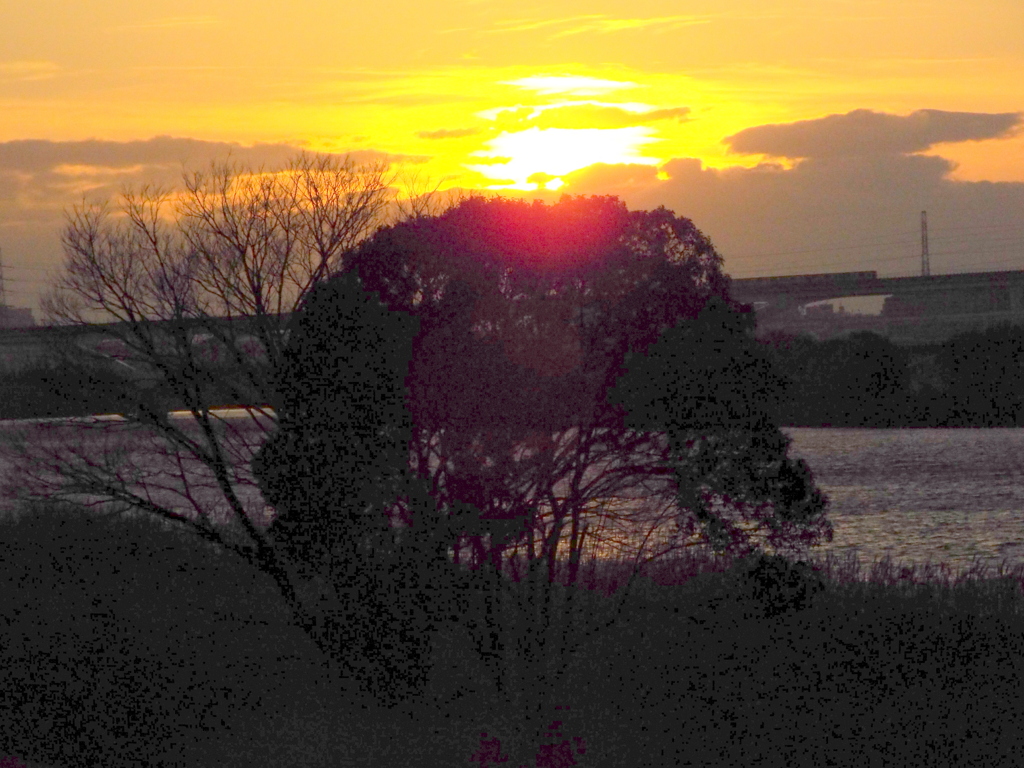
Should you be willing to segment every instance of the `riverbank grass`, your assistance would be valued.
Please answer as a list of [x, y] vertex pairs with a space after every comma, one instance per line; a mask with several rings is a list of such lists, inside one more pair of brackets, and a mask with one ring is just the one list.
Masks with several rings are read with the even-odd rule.
[[[554, 727], [538, 747], [549, 746], [548, 766], [684, 766], [1019, 765], [1024, 758], [1024, 566], [985, 569], [979, 562], [962, 573], [940, 565], [915, 569], [884, 560], [865, 569], [850, 559], [811, 559], [824, 588], [804, 593], [803, 607], [777, 605], [780, 593], [749, 588], [750, 576], [737, 563], [696, 550], [646, 567], [620, 607], [629, 563], [585, 563], [573, 596], [578, 619], [611, 620], [607, 629], [575, 644], [542, 713]], [[198, 765], [388, 766], [497, 766], [522, 733], [518, 713], [492, 684], [458, 626], [446, 627], [438, 636], [434, 673], [422, 703], [383, 712], [323, 683], [322, 658], [301, 631], [291, 626], [270, 581], [231, 560], [139, 519], [127, 524], [66, 510], [0, 521], [4, 541], [0, 615], [5, 623], [0, 670], [0, 751], [43, 766]], [[562, 586], [555, 600], [564, 604], [570, 591]]]

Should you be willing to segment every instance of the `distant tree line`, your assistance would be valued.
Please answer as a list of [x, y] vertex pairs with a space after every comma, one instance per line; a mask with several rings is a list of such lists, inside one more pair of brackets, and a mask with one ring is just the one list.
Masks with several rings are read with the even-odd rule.
[[126, 379], [112, 371], [75, 364], [46, 361], [19, 370], [0, 373], [0, 419], [56, 418], [120, 412], [124, 405], [122, 395], [127, 392]]
[[912, 348], [900, 347], [878, 334], [863, 332], [821, 342], [807, 336], [772, 334], [760, 340], [788, 385], [780, 406], [779, 423], [790, 426], [890, 428], [895, 427], [1015, 427], [1024, 425], [1024, 394], [1019, 385], [1024, 367], [1024, 327], [1007, 324], [961, 334], [933, 347]]
[[[96, 363], [64, 358], [58, 356], [17, 370], [0, 372], [0, 420], [74, 417], [104, 414], [121, 414], [138, 409], [140, 395], [156, 403], [161, 411], [188, 410], [186, 399], [160, 380], [139, 381], [137, 376], [120, 372], [107, 363]], [[264, 399], [233, 387], [230, 366], [207, 365], [205, 372], [209, 381], [211, 407], [259, 406], [266, 405]]]
[[[1018, 385], [1024, 370], [1024, 326], [1005, 325], [955, 336], [943, 344], [924, 347], [900, 347], [878, 334], [865, 331], [821, 342], [810, 336], [773, 333], [760, 339], [769, 359], [785, 382], [778, 415], [779, 423], [789, 426], [886, 428], [893, 427], [1012, 427], [1024, 425], [1024, 393]], [[108, 366], [57, 358], [15, 371], [0, 373], [0, 419], [55, 418], [120, 412], [138, 406], [139, 384]], [[239, 388], [225, 385], [225, 366], [210, 366], [209, 377], [215, 391], [210, 396], [214, 407], [267, 405], [258, 396], [246, 398]], [[187, 403], [164, 386], [151, 385], [148, 391], [167, 410], [187, 409]]]

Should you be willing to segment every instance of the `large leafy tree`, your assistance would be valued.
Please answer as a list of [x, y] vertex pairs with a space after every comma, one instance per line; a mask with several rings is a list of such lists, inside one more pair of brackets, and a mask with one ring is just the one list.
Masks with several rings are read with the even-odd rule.
[[[345, 267], [388, 308], [419, 319], [407, 380], [409, 475], [420, 483], [418, 501], [396, 497], [389, 518], [422, 544], [414, 551], [434, 563], [441, 548], [468, 571], [462, 615], [482, 658], [490, 663], [496, 685], [515, 704], [531, 701], [535, 725], [571, 646], [597, 627], [573, 625], [572, 591], [560, 592], [554, 584], [574, 582], [584, 556], [628, 554], [636, 566], [677, 547], [709, 543], [717, 549], [750, 552], [764, 532], [770, 545], [807, 544], [830, 534], [822, 498], [804, 465], [785, 456], [788, 445], [763, 402], [776, 383], [752, 339], [752, 317], [730, 300], [719, 254], [693, 223], [664, 209], [631, 212], [615, 197], [565, 198], [555, 205], [475, 197], [435, 217], [418, 217], [379, 231], [346, 259]], [[331, 331], [330, 301], [310, 308], [326, 333], [312, 360], [344, 359], [345, 338]], [[315, 422], [290, 434], [284, 420], [276, 444], [297, 446], [342, 439]], [[358, 406], [334, 394], [323, 394], [343, 414]], [[331, 489], [333, 481], [321, 471], [313, 485]], [[509, 572], [518, 584], [499, 578]]]
[[[774, 368], [767, 349], [752, 340], [753, 316], [732, 310], [716, 297], [704, 306], [696, 318], [667, 330], [644, 354], [627, 353], [625, 364], [628, 370], [609, 397], [626, 408], [625, 424], [635, 430], [665, 434], [679, 498], [676, 538], [690, 537], [699, 529], [715, 549], [746, 557], [761, 548], [753, 543], [748, 523], [754, 520], [756, 528], [767, 529], [765, 543], [779, 550], [800, 549], [832, 533], [823, 514], [826, 499], [815, 487], [807, 463], [787, 457], [790, 441], [777, 426], [776, 416], [790, 384]], [[721, 512], [729, 508], [742, 513], [738, 519]]]
[[[430, 479], [432, 493], [453, 511], [462, 503], [476, 507], [485, 521], [529, 517], [510, 546], [491, 540], [486, 555], [477, 535], [473, 565], [534, 538], [536, 556], [553, 554], [561, 540], [559, 518], [570, 521], [585, 514], [582, 506], [642, 481], [669, 477], [665, 417], [682, 409], [693, 414], [686, 422], [672, 415], [681, 430], [777, 433], [765, 459], [770, 464], [784, 460], [787, 443], [773, 426], [771, 404], [779, 383], [751, 338], [752, 318], [728, 299], [728, 282], [711, 242], [689, 221], [664, 210], [630, 212], [615, 198], [567, 198], [553, 206], [504, 200], [471, 200], [439, 217], [416, 219], [377, 233], [347, 263], [388, 305], [419, 317], [422, 323], [412, 361], [409, 397], [414, 419], [413, 468]], [[619, 466], [607, 466], [564, 496], [551, 490], [557, 482], [614, 459]], [[666, 482], [664, 491], [675, 500], [679, 489]], [[808, 488], [813, 507], [822, 508]], [[652, 400], [651, 386], [662, 394]]]

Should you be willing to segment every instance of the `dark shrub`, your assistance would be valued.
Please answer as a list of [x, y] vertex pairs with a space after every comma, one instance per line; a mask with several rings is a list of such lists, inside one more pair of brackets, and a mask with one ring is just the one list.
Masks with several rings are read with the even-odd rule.
[[765, 617], [779, 616], [788, 612], [802, 610], [809, 606], [814, 596], [825, 590], [825, 580], [807, 563], [802, 561], [792, 562], [781, 556], [762, 553], [737, 562], [735, 569], [740, 581], [738, 597], [755, 601], [763, 608]]
[[[286, 743], [280, 741], [322, 714], [314, 708], [322, 669], [314, 646], [287, 625], [288, 614], [266, 579], [233, 556], [207, 546], [183, 529], [140, 516], [115, 515], [50, 503], [0, 516], [0, 751], [46, 765], [66, 767], [162, 765], [186, 767], [289, 764], [314, 765], [319, 736], [308, 731]], [[288, 725], [291, 711], [303, 714]], [[243, 747], [251, 754], [236, 756]]]

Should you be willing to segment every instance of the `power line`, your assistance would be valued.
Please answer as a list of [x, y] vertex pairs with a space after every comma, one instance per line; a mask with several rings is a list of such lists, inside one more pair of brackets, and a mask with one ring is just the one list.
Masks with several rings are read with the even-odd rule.
[[13, 269], [17, 269], [39, 271], [47, 271], [51, 269], [51, 267], [21, 265], [13, 264], [8, 266], [8, 268]]
[[[740, 259], [749, 259], [765, 257], [796, 255], [810, 253], [829, 253], [837, 251], [889, 246], [912, 246], [921, 233], [902, 230], [894, 231], [884, 239], [863, 241], [840, 246], [828, 246], [749, 254], [733, 254], [729, 258]], [[1008, 230], [1022, 234], [996, 238], [986, 238], [987, 242], [1004, 240], [1024, 241], [1024, 224], [1003, 224], [981, 225], [945, 226], [939, 228], [929, 227], [929, 241], [959, 239], [970, 236], [966, 234], [957, 235], [948, 233], [966, 232], [978, 230]]]
[[[983, 241], [978, 245], [1000, 253], [1013, 252], [1012, 246], [1018, 244], [1024, 246], [1024, 238], [1002, 238]], [[896, 262], [909, 262], [916, 257], [909, 247], [913, 244], [907, 241], [908, 250], [905, 255], [880, 257], [874, 257], [858, 258], [857, 263], [867, 265], [884, 264]], [[978, 249], [961, 247], [953, 249], [937, 251], [930, 250], [929, 255], [948, 256], [961, 256], [967, 258], [974, 258], [978, 256]], [[823, 263], [818, 259], [788, 261], [785, 266], [807, 268]], [[764, 254], [782, 256], [792, 253], [812, 252], [821, 253], [830, 253], [841, 250], [848, 250], [853, 247], [839, 247], [831, 249], [816, 249], [809, 251], [780, 252], [776, 254]], [[728, 257], [728, 261], [737, 261], [741, 257]], [[1002, 245], [1002, 248], [992, 249], [991, 245]], [[824, 264], [823, 266], [834, 267], [834, 264]], [[929, 242], [934, 241], [929, 232]], [[1024, 247], [1021, 254], [1024, 259]]]
[[943, 227], [938, 229], [939, 232], [956, 231], [987, 229], [1024, 229], [1024, 225], [1018, 224], [994, 224], [992, 225], [970, 225], [955, 227]]
[[[1024, 235], [1013, 237], [993, 237], [975, 238], [974, 241], [980, 245], [986, 245], [994, 243], [1024, 243]], [[932, 237], [932, 241], [938, 240], [949, 241], [958, 241], [962, 242], [964, 238], [958, 237], [936, 238]]]
[[850, 250], [891, 245], [912, 245], [914, 241], [903, 240], [899, 241], [866, 242], [862, 244], [804, 249], [776, 252], [761, 253], [748, 255], [734, 255], [730, 258], [738, 258], [747, 259], [777, 256], [781, 256], [810, 253], [828, 253], [840, 250]]

